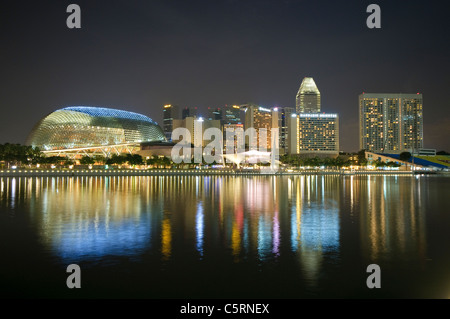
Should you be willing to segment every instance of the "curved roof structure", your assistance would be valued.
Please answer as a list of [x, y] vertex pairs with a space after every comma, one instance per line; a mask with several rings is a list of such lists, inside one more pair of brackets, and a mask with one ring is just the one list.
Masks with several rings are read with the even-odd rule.
[[121, 110], [106, 108], [83, 106], [77, 106], [56, 110], [40, 120], [32, 130], [27, 140], [26, 144], [34, 147], [38, 147], [42, 150], [46, 151], [53, 150], [103, 146], [146, 142], [167, 141], [162, 130], [155, 121], [145, 115]]

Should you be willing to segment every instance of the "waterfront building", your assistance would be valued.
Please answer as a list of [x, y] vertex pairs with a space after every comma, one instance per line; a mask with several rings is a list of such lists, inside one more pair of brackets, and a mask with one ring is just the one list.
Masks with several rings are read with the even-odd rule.
[[400, 153], [406, 151], [413, 153], [423, 148], [423, 99], [422, 94], [408, 94], [364, 93], [359, 96], [359, 129], [360, 149], [364, 149], [368, 151], [382, 153]]
[[179, 119], [180, 117], [180, 111], [178, 106], [174, 105], [165, 105], [163, 111], [163, 130], [166, 137], [169, 141], [171, 140], [171, 136], [173, 129], [173, 120], [175, 119]]
[[321, 96], [317, 86], [312, 77], [305, 77], [302, 82], [296, 96], [296, 113], [317, 113], [321, 111]]
[[132, 152], [135, 147], [139, 149], [140, 142], [166, 142], [167, 140], [161, 127], [153, 120], [145, 115], [116, 109], [84, 106], [75, 106], [57, 110], [42, 118], [34, 127], [27, 138], [26, 145], [37, 147], [49, 155], [60, 155], [64, 153], [79, 154], [91, 154], [96, 152], [105, 156], [123, 151]]
[[289, 123], [291, 116], [291, 115], [295, 113], [295, 108], [291, 107], [277, 107], [278, 113], [279, 140], [279, 154], [281, 155], [288, 154], [289, 152], [289, 145], [288, 141], [289, 129]]
[[317, 156], [321, 157], [326, 156], [337, 157], [339, 154], [339, 118], [338, 114], [320, 113], [301, 113], [299, 114], [292, 114], [290, 120], [288, 139], [289, 154], [297, 154], [312, 157]]

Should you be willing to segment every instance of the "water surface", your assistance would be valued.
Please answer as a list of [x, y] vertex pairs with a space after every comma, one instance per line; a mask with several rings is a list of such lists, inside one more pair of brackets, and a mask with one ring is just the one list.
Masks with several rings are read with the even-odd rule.
[[[304, 175], [298, 176], [154, 176], [106, 177], [0, 177], [0, 280], [3, 297], [73, 298], [406, 298], [450, 298], [450, 178], [437, 176], [337, 176]], [[73, 290], [66, 287], [66, 266], [73, 263], [80, 265], [82, 272], [82, 289]], [[378, 264], [382, 271], [382, 289], [367, 289], [368, 264]]]

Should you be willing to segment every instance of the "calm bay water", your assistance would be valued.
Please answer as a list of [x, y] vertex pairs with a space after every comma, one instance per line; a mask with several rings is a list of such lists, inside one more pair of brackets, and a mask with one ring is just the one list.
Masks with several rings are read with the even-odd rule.
[[[438, 176], [306, 176], [211, 176], [56, 177], [0, 178], [0, 280], [2, 297], [85, 298], [450, 298], [450, 178]], [[67, 289], [66, 284], [66, 266], [73, 263], [81, 266], [81, 289]], [[368, 264], [378, 264], [381, 268], [382, 289], [367, 289]]]

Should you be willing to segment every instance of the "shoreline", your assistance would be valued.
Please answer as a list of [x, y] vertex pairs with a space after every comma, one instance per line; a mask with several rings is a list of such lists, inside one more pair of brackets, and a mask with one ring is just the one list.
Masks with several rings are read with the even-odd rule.
[[82, 176], [282, 176], [305, 175], [333, 175], [348, 176], [371, 175], [403, 175], [407, 176], [420, 175], [429, 175], [450, 176], [450, 172], [423, 172], [401, 171], [354, 171], [332, 170], [302, 170], [289, 172], [285, 171], [281, 171], [275, 172], [271, 171], [247, 170], [243, 171], [231, 170], [214, 170], [210, 169], [198, 170], [168, 169], [134, 170], [133, 169], [123, 170], [84, 169], [80, 170], [48, 169], [11, 169], [9, 170], [0, 170], [0, 177], [16, 177], [63, 176], [71, 177]]

